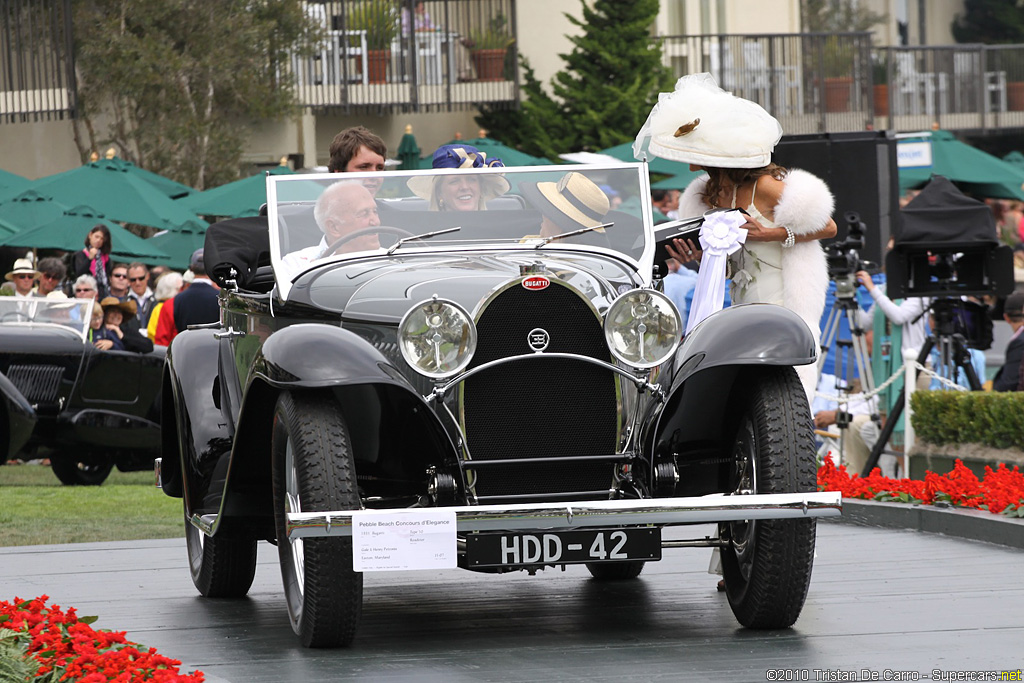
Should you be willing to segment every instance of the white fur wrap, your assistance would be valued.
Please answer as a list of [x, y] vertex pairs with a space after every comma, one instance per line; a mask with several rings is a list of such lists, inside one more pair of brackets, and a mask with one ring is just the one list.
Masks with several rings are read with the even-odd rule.
[[[782, 268], [784, 305], [806, 321], [817, 342], [820, 338], [820, 321], [824, 308], [829, 279], [824, 251], [818, 240], [797, 243], [782, 252]], [[774, 210], [774, 224], [790, 228], [797, 235], [812, 234], [824, 228], [834, 212], [834, 198], [824, 181], [810, 173], [799, 169], [790, 169], [783, 181], [785, 186], [780, 199]], [[700, 196], [708, 179], [705, 174], [690, 183], [680, 198], [679, 213], [680, 218], [699, 216], [709, 209]]]

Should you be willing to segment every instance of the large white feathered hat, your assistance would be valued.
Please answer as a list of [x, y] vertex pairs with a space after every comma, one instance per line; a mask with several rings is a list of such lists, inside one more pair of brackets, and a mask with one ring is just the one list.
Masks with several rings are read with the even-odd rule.
[[660, 94], [659, 99], [639, 133], [633, 146], [634, 156], [643, 161], [650, 154], [669, 160], [716, 168], [760, 168], [770, 163], [772, 151], [782, 135], [782, 128], [778, 121], [756, 103], [735, 96], [719, 87], [710, 73], [700, 73], [682, 77], [677, 82], [673, 92]]

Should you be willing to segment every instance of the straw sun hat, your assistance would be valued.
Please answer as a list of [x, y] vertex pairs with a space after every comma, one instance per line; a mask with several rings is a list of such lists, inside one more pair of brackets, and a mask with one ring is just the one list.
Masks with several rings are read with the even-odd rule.
[[135, 302], [130, 300], [123, 303], [115, 297], [106, 297], [99, 302], [104, 312], [112, 308], [116, 308], [120, 309], [125, 320], [135, 317], [137, 308]]
[[650, 155], [700, 166], [720, 168], [759, 168], [771, 163], [771, 155], [783, 132], [778, 121], [757, 104], [722, 90], [709, 73], [686, 75], [678, 80], [673, 92], [660, 94], [659, 99], [637, 136], [633, 148], [635, 158], [643, 160]]
[[[434, 152], [432, 160], [432, 168], [437, 169], [443, 168], [462, 169], [492, 167], [505, 167], [500, 159], [487, 160], [485, 153], [470, 145], [443, 145]], [[424, 176], [411, 177], [407, 182], [408, 187], [415, 195], [429, 201], [431, 210], [439, 210], [438, 198], [435, 191], [441, 179], [447, 176]], [[482, 202], [487, 202], [507, 192], [510, 188], [509, 182], [501, 175], [481, 175], [473, 177], [480, 178]]]
[[[569, 172], [557, 182], [521, 183], [520, 190], [524, 197], [540, 210], [542, 214], [557, 225], [562, 231], [567, 232], [604, 223], [606, 214], [610, 211], [610, 203], [607, 195], [591, 180], [579, 172]], [[602, 228], [597, 232], [605, 232]]]
[[38, 278], [41, 274], [32, 265], [31, 260], [24, 258], [15, 260], [12, 270], [5, 275], [5, 279], [8, 281], [12, 281], [16, 275], [27, 274], [33, 275], [34, 278]]

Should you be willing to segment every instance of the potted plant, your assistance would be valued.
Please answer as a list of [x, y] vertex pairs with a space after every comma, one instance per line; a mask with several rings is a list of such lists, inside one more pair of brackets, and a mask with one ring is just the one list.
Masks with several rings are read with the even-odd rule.
[[351, 6], [347, 18], [348, 31], [366, 31], [368, 79], [370, 83], [384, 83], [387, 78], [387, 68], [391, 58], [391, 47], [398, 30], [398, 14], [394, 0], [363, 0]]
[[879, 57], [874, 60], [872, 68], [873, 98], [874, 100], [874, 116], [889, 116], [888, 90], [888, 82], [889, 78], [888, 67], [888, 61], [883, 57]]
[[853, 79], [855, 52], [853, 45], [847, 42], [843, 42], [835, 36], [829, 36], [824, 43], [824, 96], [826, 112], [845, 112], [850, 110], [850, 101]]
[[485, 29], [470, 32], [464, 44], [470, 51], [478, 79], [482, 81], [497, 81], [504, 80], [505, 67], [507, 50], [515, 40], [510, 32], [507, 19], [504, 14], [499, 13], [492, 18]]

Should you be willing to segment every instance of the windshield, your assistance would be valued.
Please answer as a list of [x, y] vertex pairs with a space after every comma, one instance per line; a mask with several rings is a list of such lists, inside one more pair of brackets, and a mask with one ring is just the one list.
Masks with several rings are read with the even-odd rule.
[[604, 166], [578, 165], [509, 168], [448, 169], [408, 172], [268, 176], [268, 214], [271, 227], [271, 253], [278, 285], [285, 298], [293, 280], [307, 270], [329, 262], [393, 253], [485, 249], [610, 251], [633, 262], [639, 268], [652, 257], [651, 216], [647, 173], [644, 164], [622, 164]]
[[0, 326], [7, 330], [14, 327], [63, 330], [75, 334], [84, 340], [88, 330], [94, 301], [83, 299], [65, 299], [35, 298], [23, 299], [12, 297], [0, 297]]

